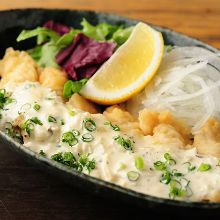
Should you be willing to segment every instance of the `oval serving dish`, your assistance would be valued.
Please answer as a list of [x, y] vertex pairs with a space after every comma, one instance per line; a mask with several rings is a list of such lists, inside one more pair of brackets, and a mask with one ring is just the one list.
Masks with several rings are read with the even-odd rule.
[[[150, 196], [133, 191], [99, 179], [97, 179], [75, 171], [56, 162], [43, 157], [36, 153], [15, 142], [0, 131], [0, 142], [6, 146], [4, 147], [9, 147], [21, 154], [24, 158], [41, 167], [51, 173], [61, 178], [65, 181], [74, 186], [82, 188], [108, 198], [116, 198], [133, 205], [141, 206], [145, 208], [160, 208], [161, 211], [165, 210], [168, 211], [172, 209], [178, 212], [182, 210], [191, 209], [196, 212], [200, 212], [207, 213], [207, 209], [213, 213], [217, 213], [220, 209], [220, 203], [190, 202], [169, 200]], [[51, 19], [74, 27], [79, 27], [81, 19], [85, 18], [93, 24], [104, 22], [106, 22], [119, 25], [120, 24], [127, 26], [136, 24], [138, 21], [133, 20], [113, 15], [89, 11], [60, 10], [52, 9], [23, 9], [19, 10], [0, 11], [0, 56], [2, 57], [7, 47], [12, 47], [25, 50], [35, 43], [31, 40], [27, 42], [16, 44], [16, 38], [22, 29], [30, 29], [40, 25], [46, 21]], [[214, 52], [219, 52], [219, 50], [197, 40], [176, 32], [172, 31], [168, 29], [152, 25], [156, 29], [163, 33], [165, 44], [168, 44], [182, 46], [197, 46], [202, 47]]]

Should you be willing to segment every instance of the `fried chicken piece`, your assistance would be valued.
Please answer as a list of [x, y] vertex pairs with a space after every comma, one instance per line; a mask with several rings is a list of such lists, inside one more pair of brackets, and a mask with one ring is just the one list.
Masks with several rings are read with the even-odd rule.
[[182, 140], [185, 144], [186, 145], [191, 143], [190, 136], [190, 128], [185, 125], [185, 124], [173, 117], [169, 111], [166, 111], [158, 112], [147, 109], [144, 109], [139, 112], [139, 124], [142, 131], [144, 135], [153, 135], [154, 131], [154, 130], [158, 125], [163, 124], [164, 127], [164, 124], [172, 126], [180, 135], [181, 137], [181, 142]]
[[56, 68], [52, 67], [47, 67], [43, 69], [40, 74], [39, 80], [42, 86], [48, 87], [55, 91], [56, 91], [57, 94], [61, 96], [63, 95], [63, 88], [65, 83], [68, 79], [67, 74], [64, 72]]
[[211, 119], [209, 119], [201, 129], [195, 134], [194, 138], [194, 142], [193, 144], [196, 148], [199, 154], [210, 155], [220, 158], [220, 121], [217, 120], [213, 118]]
[[77, 108], [90, 113], [93, 114], [99, 113], [99, 110], [97, 106], [93, 103], [81, 96], [77, 93], [73, 94], [72, 96], [67, 103], [67, 105], [69, 105], [73, 107]]
[[186, 144], [184, 139], [180, 133], [176, 130], [176, 128], [171, 125], [161, 123], [163, 124], [160, 124], [155, 127], [154, 126], [153, 133], [154, 143], [157, 144], [161, 144], [174, 145], [180, 148], [184, 149]]
[[103, 114], [111, 123], [116, 124], [119, 126], [122, 131], [133, 131], [137, 133], [142, 133], [139, 127], [139, 124], [137, 120], [127, 111], [117, 105], [115, 105], [108, 107], [103, 113]]
[[38, 81], [38, 68], [36, 63], [29, 54], [24, 51], [17, 51], [12, 48], [8, 48], [2, 60], [0, 60], [0, 77], [1, 75], [0, 87], [4, 87], [4, 85], [10, 82], [20, 83], [26, 81], [30, 81], [34, 82]]

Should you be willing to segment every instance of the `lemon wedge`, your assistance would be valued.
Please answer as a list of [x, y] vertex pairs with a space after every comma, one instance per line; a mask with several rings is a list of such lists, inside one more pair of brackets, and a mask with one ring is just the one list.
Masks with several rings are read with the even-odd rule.
[[93, 75], [80, 92], [81, 95], [94, 102], [107, 105], [116, 104], [127, 100], [137, 93], [141, 91], [152, 78], [155, 74], [161, 62], [163, 53], [163, 47], [164, 45], [162, 35], [161, 33], [155, 30], [148, 25], [141, 22], [136, 25], [127, 41], [111, 56], [109, 60], [105, 62], [99, 70]]

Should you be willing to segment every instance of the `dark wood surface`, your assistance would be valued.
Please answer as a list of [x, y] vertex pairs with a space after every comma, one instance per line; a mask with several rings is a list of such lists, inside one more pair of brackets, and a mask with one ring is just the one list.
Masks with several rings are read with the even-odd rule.
[[51, 176], [29, 163], [23, 160], [21, 156], [5, 146], [0, 145], [0, 220], [44, 220], [42, 219], [64, 220], [75, 219], [80, 220], [95, 219], [100, 220], [121, 219], [135, 219], [139, 216], [144, 214], [149, 216], [149, 212], [146, 214], [146, 210], [130, 207], [117, 201], [110, 201], [88, 193], [84, 190], [75, 188], [70, 186], [54, 176]]
[[197, 38], [214, 46], [220, 48], [220, 0], [0, 0], [0, 10], [15, 8], [35, 7], [52, 8], [58, 8], [77, 9], [103, 11], [113, 13], [137, 19], [140, 19], [154, 24], [168, 27], [175, 30]]
[[[148, 210], [138, 209], [116, 201], [111, 201], [89, 194], [85, 191], [71, 187], [56, 178], [33, 166], [25, 161], [18, 155], [5, 146], [0, 146], [0, 220], [28, 220], [57, 219], [61, 220], [72, 219], [82, 220], [87, 219], [93, 220], [128, 219], [138, 220], [147, 219], [155, 219], [155, 215], [151, 216]], [[200, 39], [216, 47], [220, 48], [220, 0], [120, 0], [23, 0], [0, 0], [0, 9], [33, 7], [85, 9], [112, 12], [118, 14], [142, 20], [159, 25], [166, 26], [189, 35]], [[155, 214], [163, 220], [166, 218], [158, 210]], [[172, 220], [172, 213], [166, 217]], [[182, 213], [175, 219], [181, 219]]]

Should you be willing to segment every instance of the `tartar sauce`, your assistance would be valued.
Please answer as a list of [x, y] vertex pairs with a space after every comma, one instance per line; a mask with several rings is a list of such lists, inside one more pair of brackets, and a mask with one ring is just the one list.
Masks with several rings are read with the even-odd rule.
[[[195, 147], [187, 150], [179, 149], [176, 144], [158, 144], [153, 136], [145, 136], [134, 134], [131, 132], [125, 133], [118, 129], [114, 129], [109, 124], [107, 119], [101, 114], [91, 114], [71, 107], [64, 103], [61, 97], [57, 96], [55, 92], [48, 88], [43, 87], [38, 83], [27, 82], [19, 84], [8, 84], [5, 88], [7, 92], [11, 93], [12, 102], [8, 103], [1, 112], [0, 128], [4, 131], [7, 123], [13, 123], [20, 118], [23, 124], [27, 121], [34, 118], [39, 120], [41, 124], [33, 122], [28, 134], [21, 125], [24, 146], [37, 153], [43, 152], [46, 157], [50, 158], [59, 153], [70, 152], [77, 158], [81, 155], [88, 155], [89, 160], [95, 161], [95, 167], [89, 171], [84, 169], [81, 171], [90, 175], [119, 185], [140, 192], [154, 196], [166, 198], [171, 198], [197, 201], [209, 198], [220, 192], [220, 167], [218, 166], [219, 160], [214, 157], [198, 156]], [[78, 140], [72, 144], [64, 139], [64, 133], [75, 131], [79, 132], [74, 137]], [[95, 129], [89, 131], [85, 125], [85, 119], [95, 121]], [[123, 146], [123, 140], [128, 141], [130, 148], [126, 148], [126, 142]], [[83, 137], [89, 138], [89, 141], [83, 141]]]

